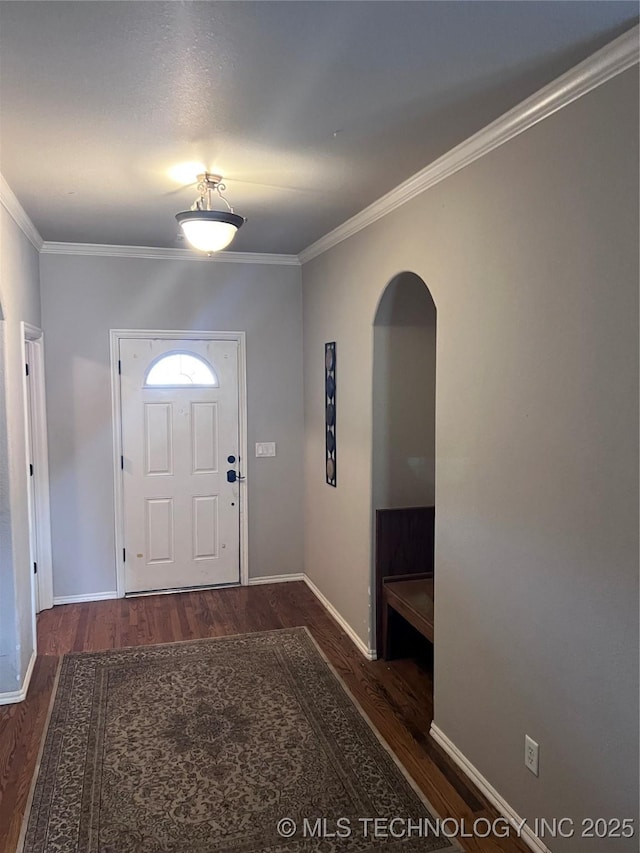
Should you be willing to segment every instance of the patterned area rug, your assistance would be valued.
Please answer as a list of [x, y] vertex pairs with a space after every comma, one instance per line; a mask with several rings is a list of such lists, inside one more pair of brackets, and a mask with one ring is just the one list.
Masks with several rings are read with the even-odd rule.
[[[459, 849], [451, 841], [428, 830], [435, 818], [373, 731], [304, 628], [215, 639], [64, 656], [21, 848], [26, 853], [315, 853], [350, 853], [386, 850], [404, 853]], [[388, 833], [390, 819], [396, 818], [393, 835]]]

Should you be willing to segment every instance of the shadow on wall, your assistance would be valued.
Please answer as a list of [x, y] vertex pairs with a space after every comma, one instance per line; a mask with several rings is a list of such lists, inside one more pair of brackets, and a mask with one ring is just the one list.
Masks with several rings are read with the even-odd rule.
[[435, 505], [435, 412], [436, 368], [436, 306], [424, 281], [413, 272], [401, 272], [390, 281], [381, 298], [374, 320], [372, 482], [373, 509]]

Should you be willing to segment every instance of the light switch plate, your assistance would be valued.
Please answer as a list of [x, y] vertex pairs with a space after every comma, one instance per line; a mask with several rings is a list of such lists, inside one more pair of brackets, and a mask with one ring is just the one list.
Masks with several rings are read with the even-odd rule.
[[255, 453], [256, 457], [276, 457], [276, 442], [257, 442], [255, 447], [256, 447]]

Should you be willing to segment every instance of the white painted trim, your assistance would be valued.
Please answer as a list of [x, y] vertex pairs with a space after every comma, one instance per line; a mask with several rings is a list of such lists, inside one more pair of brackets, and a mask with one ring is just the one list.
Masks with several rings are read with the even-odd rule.
[[358, 636], [354, 630], [328, 599], [324, 595], [310, 578], [305, 574], [303, 579], [309, 588], [320, 602], [345, 632], [356, 646], [368, 660], [375, 660], [376, 654], [374, 650], [368, 648], [365, 642]]
[[298, 257], [303, 265], [366, 227], [446, 178], [507, 142], [639, 62], [638, 44], [640, 27], [637, 25], [519, 104], [383, 196], [360, 212], [300, 252]]
[[247, 253], [224, 251], [208, 256], [189, 249], [113, 245], [55, 242], [46, 241], [42, 243], [40, 251], [44, 254], [53, 254], [151, 259], [196, 261], [209, 263], [214, 262], [294, 266], [300, 266], [300, 261], [297, 255], [259, 253]]
[[[124, 502], [122, 472], [120, 466], [120, 458], [122, 454], [120, 381], [118, 372], [119, 340], [134, 338], [157, 338], [169, 340], [235, 340], [238, 344], [238, 388], [240, 461], [245, 460], [244, 470], [246, 475], [248, 458], [247, 425], [246, 346], [246, 333], [242, 331], [150, 330], [110, 329], [111, 396], [112, 408], [114, 494], [117, 597], [126, 597], [124, 563], [122, 558], [124, 543]], [[241, 480], [240, 487], [245, 489], [240, 504], [240, 585], [247, 585], [249, 581], [248, 489], [246, 480]]]
[[543, 842], [532, 830], [517, 813], [435, 723], [433, 721], [430, 728], [430, 735], [436, 741], [455, 763], [497, 809], [499, 813], [515, 826], [522, 826], [521, 835], [522, 840], [533, 850], [537, 853], [552, 853]]
[[[34, 503], [37, 499], [32, 496], [29, 467], [29, 450], [31, 445], [30, 428], [30, 394], [26, 372], [24, 366], [27, 362], [27, 333], [25, 323], [21, 321], [20, 326], [23, 386], [23, 425], [25, 445], [24, 469], [27, 498], [27, 508], [29, 527], [29, 563], [22, 569], [29, 572], [30, 582], [31, 616], [31, 636], [32, 656], [36, 654], [37, 646], [37, 635], [36, 614], [37, 610], [36, 593], [36, 582], [33, 570], [33, 560], [37, 545], [37, 526], [32, 523], [35, 515]], [[21, 701], [20, 698], [13, 701]]]
[[356, 646], [368, 660], [375, 660], [377, 657], [375, 650], [368, 648], [366, 644], [356, 633], [332, 604], [309, 577], [304, 573], [294, 573], [296, 574], [277, 575], [253, 578], [249, 579], [249, 585], [258, 585], [296, 581], [304, 581], [308, 587], [322, 605], [335, 620], [345, 632]]
[[13, 192], [2, 174], [0, 174], [0, 203], [5, 207], [7, 211], [37, 251], [40, 251], [43, 245], [43, 240], [37, 229]]
[[25, 448], [24, 468], [25, 474], [25, 482], [27, 498], [27, 507], [29, 542], [29, 562], [26, 568], [30, 577], [30, 587], [32, 626], [32, 645], [33, 649], [37, 648], [37, 640], [36, 617], [38, 608], [36, 601], [36, 583], [33, 569], [33, 560], [36, 552], [35, 529], [33, 522], [35, 510], [30, 481], [30, 473], [29, 469], [31, 440], [30, 431], [30, 393], [25, 368], [28, 361], [27, 346], [27, 335], [24, 322], [20, 321], [20, 336], [22, 371], [23, 425]]
[[[233, 333], [238, 336], [238, 364], [239, 446], [240, 450], [239, 469], [246, 477], [248, 473], [248, 431], [247, 408], [247, 377], [246, 354], [246, 332]], [[244, 499], [240, 501], [240, 582], [243, 586], [249, 584], [249, 535], [248, 512], [248, 480], [239, 481], [241, 488], [244, 482]]]
[[38, 568], [37, 581], [39, 611], [53, 607], [53, 580], [48, 445], [44, 348], [44, 338], [42, 330], [27, 323], [21, 323], [22, 340], [31, 342], [33, 354], [29, 379], [25, 378], [25, 395], [30, 395], [33, 435], [33, 463], [36, 474], [34, 486], [36, 528], [35, 533]]
[[87, 593], [87, 594], [68, 596], [57, 596], [53, 598], [53, 602], [54, 606], [87, 602], [107, 600], [116, 599], [120, 597], [117, 591], [106, 591], [108, 592]]
[[110, 334], [110, 369], [111, 387], [113, 459], [114, 507], [115, 552], [117, 597], [125, 597], [124, 563], [122, 559], [124, 535], [123, 531], [124, 517], [124, 500], [120, 461], [122, 453], [122, 443], [121, 426], [122, 414], [120, 388], [120, 377], [118, 368], [119, 356], [119, 336], [111, 329]]
[[292, 574], [282, 574], [278, 575], [249, 578], [248, 585], [263, 585], [275, 583], [280, 583], [294, 581], [301, 581], [305, 579], [304, 573], [296, 573]]
[[22, 686], [19, 690], [5, 693], [0, 693], [0, 706], [24, 701], [26, 698], [37, 656], [35, 648], [31, 655], [29, 663], [24, 677]]

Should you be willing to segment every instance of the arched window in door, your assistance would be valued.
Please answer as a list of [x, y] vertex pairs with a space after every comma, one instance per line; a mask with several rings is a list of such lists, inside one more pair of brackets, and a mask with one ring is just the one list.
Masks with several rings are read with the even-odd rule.
[[206, 387], [219, 387], [218, 377], [212, 367], [203, 359], [191, 353], [179, 352], [173, 352], [162, 356], [151, 365], [146, 376], [145, 387], [171, 387], [188, 385]]

